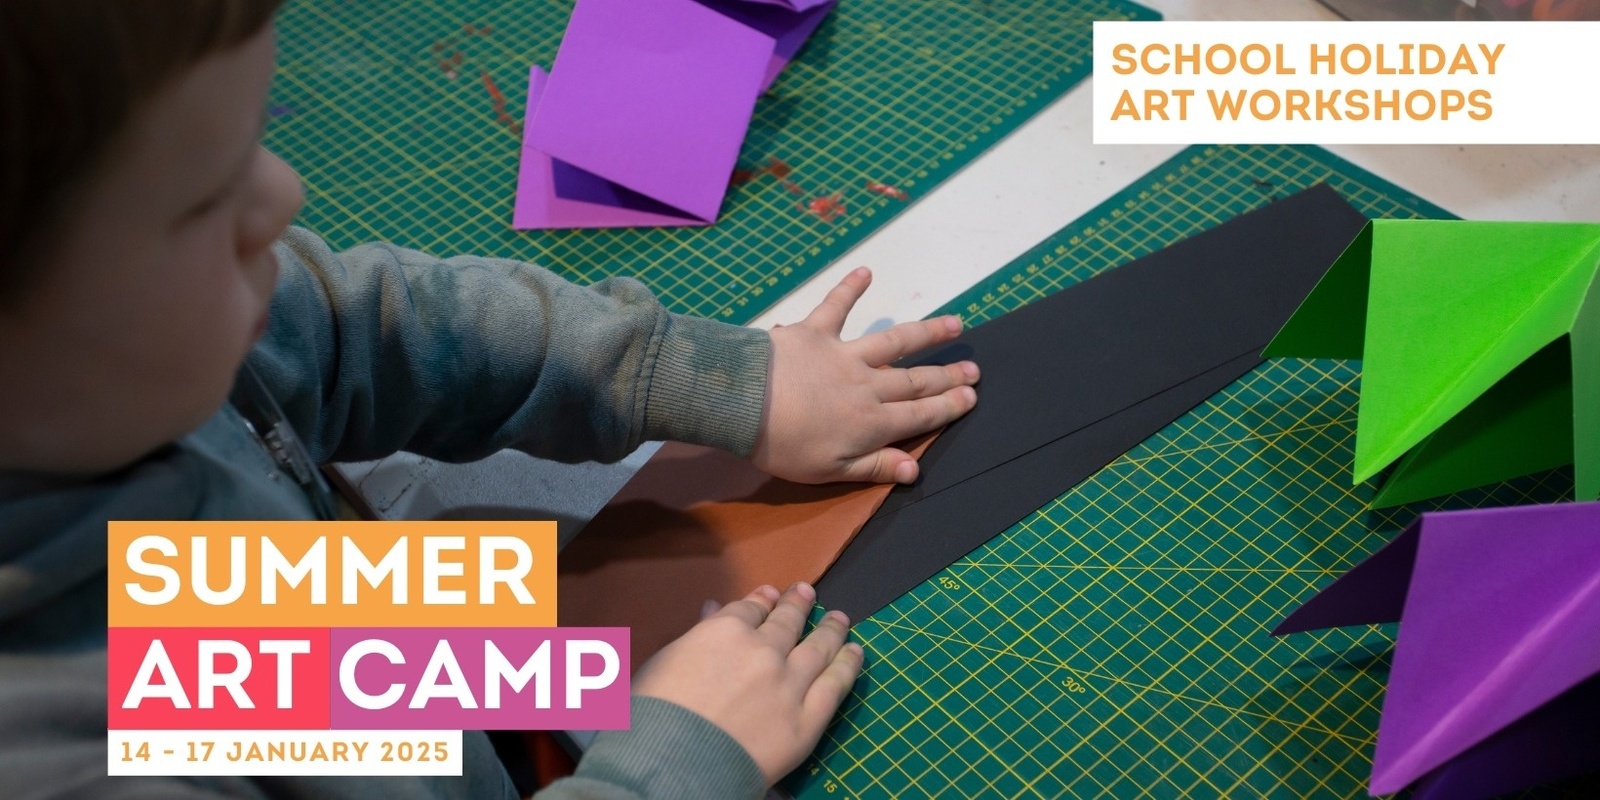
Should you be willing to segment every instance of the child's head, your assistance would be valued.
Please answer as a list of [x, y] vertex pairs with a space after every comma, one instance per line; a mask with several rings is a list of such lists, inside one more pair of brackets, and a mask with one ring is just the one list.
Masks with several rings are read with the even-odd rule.
[[279, 0], [0, 0], [0, 387], [0, 469], [84, 473], [117, 468], [196, 427], [222, 404], [238, 365], [261, 331], [278, 270], [269, 248], [302, 203], [298, 179], [288, 167], [258, 146], [274, 61], [270, 17]]

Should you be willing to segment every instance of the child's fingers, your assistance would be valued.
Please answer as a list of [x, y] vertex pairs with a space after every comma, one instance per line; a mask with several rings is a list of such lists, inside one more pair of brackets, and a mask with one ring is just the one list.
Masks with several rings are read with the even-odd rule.
[[875, 379], [880, 400], [887, 402], [913, 400], [940, 394], [957, 386], [974, 384], [978, 380], [979, 372], [976, 364], [970, 360], [943, 366], [924, 366], [905, 369], [880, 369]]
[[810, 324], [835, 337], [840, 336], [844, 324], [854, 305], [870, 285], [871, 279], [871, 271], [862, 266], [854, 270], [829, 292], [817, 307], [807, 316], [805, 323]]
[[808, 584], [801, 582], [789, 588], [760, 627], [759, 632], [769, 643], [786, 653], [794, 648], [799, 639], [816, 597], [814, 589]]
[[721, 610], [722, 604], [714, 599], [707, 599], [702, 606], [699, 619], [703, 620], [711, 617]]
[[779, 594], [774, 587], [763, 585], [741, 599], [725, 606], [713, 616], [728, 616], [737, 618], [749, 624], [751, 628], [759, 628], [765, 621], [773, 610], [779, 598]]
[[916, 460], [903, 450], [891, 447], [885, 447], [852, 460], [845, 466], [838, 480], [857, 482], [909, 484], [915, 480], [919, 470]]
[[887, 404], [882, 407], [885, 414], [886, 425], [878, 432], [883, 439], [891, 441], [902, 441], [936, 429], [946, 425], [970, 411], [977, 402], [976, 391], [970, 386], [959, 386], [934, 396]]
[[926, 320], [902, 323], [881, 331], [864, 336], [850, 343], [855, 353], [871, 366], [876, 367], [891, 363], [904, 356], [919, 352], [929, 347], [956, 337], [961, 332], [961, 321], [953, 315]]
[[846, 641], [849, 623], [848, 617], [838, 610], [828, 612], [812, 631], [790, 654], [789, 663], [804, 687], [811, 685], [832, 661]]
[[822, 731], [851, 691], [861, 671], [864, 661], [864, 652], [859, 644], [851, 642], [843, 646], [807, 691], [802, 702], [802, 722], [807, 730]]

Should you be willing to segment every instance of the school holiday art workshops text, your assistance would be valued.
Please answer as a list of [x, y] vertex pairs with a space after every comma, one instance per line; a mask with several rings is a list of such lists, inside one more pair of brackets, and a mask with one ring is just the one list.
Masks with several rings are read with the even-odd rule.
[[[1229, 44], [1149, 44], [1142, 47], [1122, 42], [1113, 48], [1113, 70], [1120, 75], [1262, 75], [1363, 76], [1381, 80], [1386, 76], [1436, 76], [1495, 75], [1505, 44], [1474, 43], [1449, 47], [1430, 43], [1309, 45], [1304, 62], [1296, 62], [1285, 45], [1254, 43], [1237, 48]], [[1190, 113], [1211, 113], [1217, 121], [1238, 120], [1243, 113], [1259, 120], [1323, 120], [1386, 121], [1466, 118], [1482, 121], [1493, 117], [1492, 95], [1487, 89], [1430, 88], [1388, 89], [1374, 85], [1304, 88], [1205, 89], [1205, 103], [1193, 103], [1195, 88], [1144, 89], [1142, 95], [1129, 88], [1120, 93], [1111, 120], [1188, 120]]]

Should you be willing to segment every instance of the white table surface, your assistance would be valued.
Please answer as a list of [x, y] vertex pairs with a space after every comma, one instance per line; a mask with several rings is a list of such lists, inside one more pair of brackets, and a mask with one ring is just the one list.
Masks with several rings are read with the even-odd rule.
[[[1080, 85], [750, 324], [760, 327], [799, 320], [847, 271], [863, 264], [874, 269], [875, 283], [846, 326], [847, 337], [897, 321], [923, 317], [1182, 149], [1176, 146], [1096, 146], [1091, 144], [1091, 79]], [[373, 463], [346, 465], [346, 474], [381, 515], [387, 518], [557, 519], [565, 541], [593, 516], [654, 449], [649, 445], [617, 465], [560, 465], [508, 451], [471, 465], [446, 465], [404, 453]], [[1564, 220], [1600, 221], [1600, 146], [1334, 146], [1330, 151], [1463, 217], [1479, 219]], [[1169, 19], [1338, 19], [1314, 0], [1142, 0]]]

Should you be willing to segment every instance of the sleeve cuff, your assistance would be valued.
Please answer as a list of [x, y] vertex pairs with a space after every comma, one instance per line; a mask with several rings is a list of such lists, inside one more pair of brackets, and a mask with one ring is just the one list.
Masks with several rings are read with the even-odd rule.
[[761, 798], [767, 786], [753, 759], [732, 737], [708, 720], [676, 704], [655, 698], [635, 696], [631, 702], [631, 727], [627, 730], [600, 733], [582, 758], [575, 777], [599, 781], [615, 785], [652, 800], [704, 800], [708, 798]]
[[764, 411], [772, 342], [767, 332], [687, 316], [669, 315], [657, 352], [645, 399], [644, 427], [645, 439], [681, 441], [720, 448], [741, 456], [748, 456], [755, 446]]

